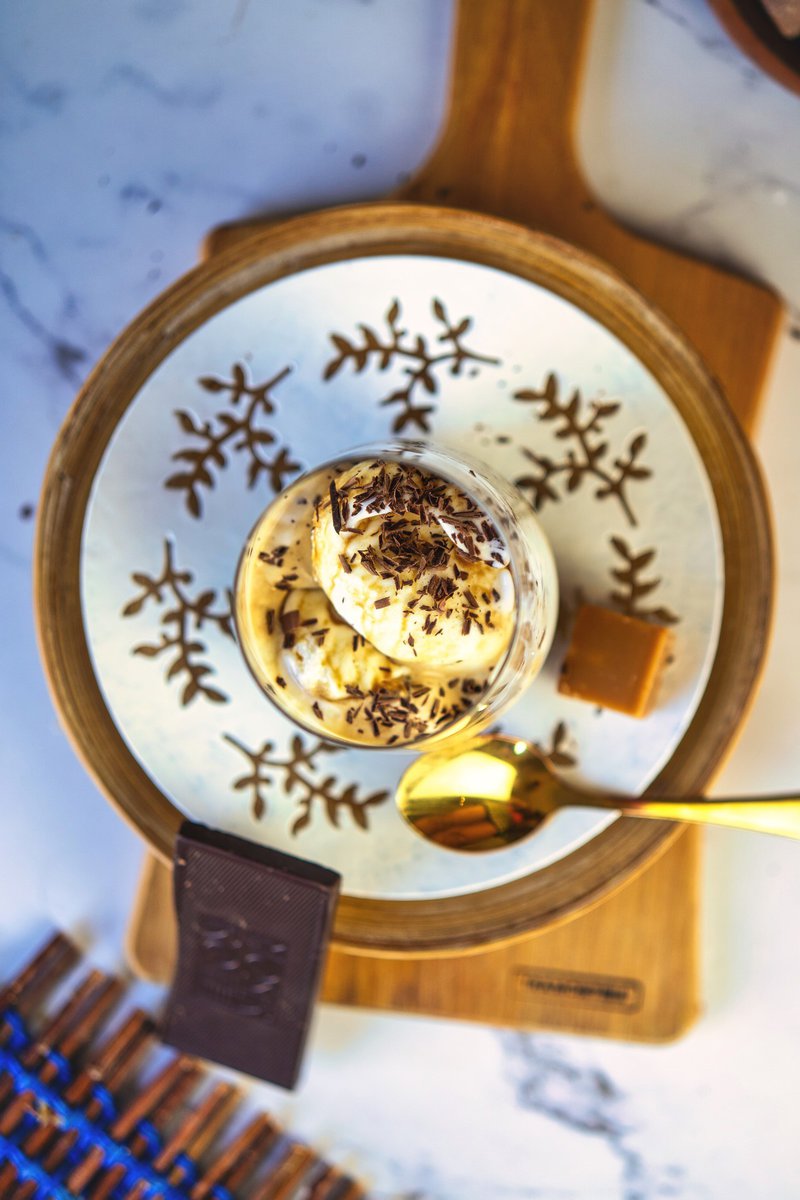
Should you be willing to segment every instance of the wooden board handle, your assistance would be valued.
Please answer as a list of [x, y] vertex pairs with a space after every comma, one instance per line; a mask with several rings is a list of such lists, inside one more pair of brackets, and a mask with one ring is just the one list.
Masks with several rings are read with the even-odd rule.
[[593, 5], [592, 0], [506, 0], [500, 5], [481, 0], [459, 0], [449, 114], [437, 147], [403, 195], [409, 199], [463, 207], [508, 218], [557, 236], [597, 255], [614, 267], [666, 313], [699, 349], [744, 426], [751, 429], [782, 314], [780, 299], [763, 288], [730, 272], [658, 245], [625, 229], [600, 206], [583, 179], [574, 151], [574, 129]]
[[448, 117], [432, 156], [404, 192], [407, 198], [465, 207], [507, 218], [557, 234], [561, 233], [563, 200], [578, 209], [593, 203], [576, 162], [573, 132], [589, 26], [591, 0], [505, 0], [500, 4], [488, 4], [483, 0], [460, 0], [457, 10]]

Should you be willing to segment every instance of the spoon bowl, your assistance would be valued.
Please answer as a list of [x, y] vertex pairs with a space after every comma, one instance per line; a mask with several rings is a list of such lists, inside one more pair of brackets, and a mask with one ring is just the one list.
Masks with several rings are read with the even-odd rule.
[[711, 800], [700, 797], [629, 797], [601, 792], [583, 792], [556, 775], [546, 760], [530, 742], [498, 735], [488, 735], [461, 745], [459, 749], [421, 755], [402, 776], [395, 796], [399, 811], [415, 831], [436, 845], [451, 850], [476, 853], [501, 849], [533, 834], [552, 813], [564, 807], [602, 808], [635, 817], [728, 826], [800, 838], [800, 798], [792, 796]]

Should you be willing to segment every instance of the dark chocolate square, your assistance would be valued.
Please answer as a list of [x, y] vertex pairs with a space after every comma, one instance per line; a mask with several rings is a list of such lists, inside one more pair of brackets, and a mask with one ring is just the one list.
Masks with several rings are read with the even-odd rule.
[[203, 1057], [287, 1088], [295, 1086], [318, 990], [339, 891], [340, 876], [328, 868], [186, 821], [178, 835], [174, 865], [174, 891], [179, 930], [178, 963], [164, 1019], [163, 1040], [187, 1053]]

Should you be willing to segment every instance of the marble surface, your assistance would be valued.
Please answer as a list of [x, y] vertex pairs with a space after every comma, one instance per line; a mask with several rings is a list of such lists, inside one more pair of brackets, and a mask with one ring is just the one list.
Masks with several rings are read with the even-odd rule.
[[[448, 0], [217, 0], [123, 0], [112, 7], [97, 0], [9, 0], [0, 10], [0, 337], [5, 435], [0, 441], [0, 626], [2, 633], [0, 764], [0, 976], [55, 922], [84, 938], [97, 962], [116, 966], [143, 848], [97, 792], [59, 729], [39, 664], [31, 612], [31, 560], [35, 505], [50, 446], [80, 381], [117, 332], [161, 289], [191, 264], [207, 227], [237, 217], [382, 195], [423, 161], [442, 119], [452, 10]], [[705, 840], [703, 926], [704, 1012], [692, 1030], [677, 1043], [655, 1048], [323, 1008], [316, 1022], [302, 1086], [292, 1096], [265, 1086], [255, 1093], [298, 1132], [370, 1181], [377, 1200], [793, 1200], [800, 1180], [796, 1078], [800, 1066], [799, 849], [795, 842], [717, 830]], [[578, 135], [585, 170], [601, 201], [635, 227], [746, 270], [784, 295], [787, 314], [757, 439], [774, 506], [779, 562], [775, 632], [761, 691], [716, 787], [717, 794], [798, 789], [800, 773], [795, 715], [800, 707], [800, 547], [797, 530], [800, 350], [800, 100], [768, 80], [734, 48], [702, 0], [600, 0]]]

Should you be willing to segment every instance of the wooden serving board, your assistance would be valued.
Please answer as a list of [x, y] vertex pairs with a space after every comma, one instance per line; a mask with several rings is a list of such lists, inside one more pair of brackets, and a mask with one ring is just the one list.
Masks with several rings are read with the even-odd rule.
[[[606, 260], [674, 321], [704, 357], [745, 429], [752, 430], [782, 311], [778, 298], [749, 281], [636, 236], [602, 210], [582, 179], [573, 147], [573, 124], [593, 6], [588, 0], [516, 0], [460, 0], [448, 120], [432, 157], [398, 198], [464, 208], [509, 219], [559, 237]], [[568, 920], [507, 942], [437, 957], [391, 957], [332, 948], [322, 999], [335, 1003], [455, 1017], [523, 1027], [540, 1027], [634, 1040], [666, 1040], [681, 1034], [697, 1013], [697, 913], [699, 832], [686, 828], [604, 897]], [[162, 982], [171, 974], [175, 943], [169, 870], [149, 855], [129, 931], [128, 952], [135, 971]], [[204, 246], [207, 255], [263, 234], [264, 219], [213, 230]]]
[[[687, 827], [653, 862], [609, 898], [564, 923], [493, 948], [459, 955], [393, 958], [351, 953], [335, 945], [330, 950], [322, 991], [322, 1001], [342, 1005], [463, 1019], [516, 1028], [544, 1028], [638, 1041], [668, 1041], [682, 1034], [697, 1014], [697, 938], [699, 830]], [[171, 872], [152, 853], [147, 855], [128, 932], [127, 957], [135, 973], [145, 979], [165, 985], [172, 979], [177, 950], [177, 927], [173, 908]]]

